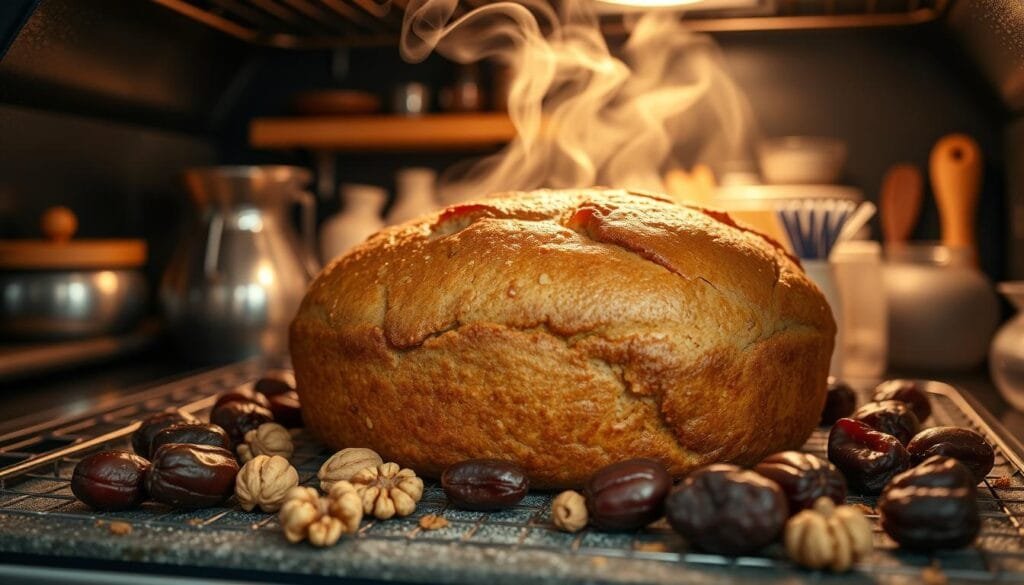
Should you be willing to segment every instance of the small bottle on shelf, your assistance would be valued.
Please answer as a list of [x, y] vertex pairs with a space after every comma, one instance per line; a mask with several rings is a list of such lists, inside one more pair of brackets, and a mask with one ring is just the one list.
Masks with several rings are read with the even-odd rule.
[[339, 190], [342, 207], [340, 212], [327, 219], [321, 227], [320, 240], [321, 259], [325, 264], [352, 248], [383, 227], [381, 212], [388, 195], [384, 189], [376, 186], [359, 184], [343, 184]]
[[392, 225], [404, 222], [435, 210], [438, 206], [435, 196], [435, 190], [436, 174], [432, 169], [419, 167], [401, 168], [396, 175], [397, 200], [387, 215], [386, 224]]

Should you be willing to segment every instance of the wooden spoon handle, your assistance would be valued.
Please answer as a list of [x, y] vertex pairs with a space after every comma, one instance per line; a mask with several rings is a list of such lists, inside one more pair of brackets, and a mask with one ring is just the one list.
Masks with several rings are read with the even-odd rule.
[[951, 134], [940, 139], [932, 150], [930, 158], [930, 176], [938, 207], [940, 218], [942, 244], [952, 247], [965, 247], [975, 250], [975, 215], [982, 182], [982, 156], [978, 144], [971, 137], [961, 134]]
[[917, 166], [905, 163], [891, 166], [883, 178], [880, 202], [881, 212], [881, 221], [884, 241], [888, 244], [902, 243], [909, 240], [918, 219], [922, 201], [923, 185], [922, 173]]

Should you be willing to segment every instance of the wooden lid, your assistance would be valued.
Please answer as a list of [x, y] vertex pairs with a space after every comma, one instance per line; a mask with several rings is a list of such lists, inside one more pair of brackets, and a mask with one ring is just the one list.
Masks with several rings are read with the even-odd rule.
[[0, 240], [0, 269], [40, 270], [59, 269], [91, 269], [136, 268], [146, 263], [147, 249], [145, 241], [138, 239], [94, 239], [71, 241], [79, 223], [73, 212], [65, 207], [54, 207], [47, 210], [41, 218], [41, 227], [48, 240]]

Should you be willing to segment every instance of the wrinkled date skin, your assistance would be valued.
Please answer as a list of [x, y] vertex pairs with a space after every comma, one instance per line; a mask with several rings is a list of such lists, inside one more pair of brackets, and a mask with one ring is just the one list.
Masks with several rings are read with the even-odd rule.
[[906, 445], [913, 465], [918, 465], [931, 456], [941, 455], [955, 459], [968, 468], [973, 474], [975, 484], [982, 482], [994, 465], [994, 451], [981, 435], [969, 429], [958, 427], [934, 427], [921, 431]]
[[265, 408], [270, 408], [270, 403], [268, 397], [262, 393], [254, 390], [248, 385], [243, 385], [220, 395], [211, 410], [217, 410], [223, 406], [231, 402], [253, 402]]
[[883, 530], [903, 548], [925, 551], [965, 547], [974, 541], [980, 529], [980, 519], [973, 473], [955, 459], [934, 455], [917, 467], [895, 477], [879, 499], [878, 506]]
[[215, 506], [223, 502], [233, 494], [239, 468], [234, 456], [231, 452], [219, 447], [204, 445], [168, 444], [157, 450], [152, 461], [152, 466], [147, 476], [146, 486], [151, 497], [158, 502], [180, 509], [195, 509]]
[[73, 494], [84, 503], [95, 510], [114, 511], [134, 508], [143, 502], [146, 496], [145, 480], [150, 467], [150, 462], [136, 454], [125, 451], [104, 451], [89, 456], [81, 460], [74, 469], [71, 481], [71, 489]]
[[924, 423], [931, 414], [931, 407], [929, 398], [916, 382], [909, 380], [889, 380], [879, 384], [875, 389], [872, 400], [876, 402], [895, 400], [905, 403], [914, 413], [920, 423]]
[[667, 518], [671, 526], [692, 544], [708, 552], [729, 555], [738, 555], [754, 552], [775, 541], [781, 533], [789, 514], [785, 496], [778, 485], [757, 473], [728, 464], [715, 464], [693, 472], [666, 500]]
[[845, 476], [848, 486], [855, 492], [870, 495], [879, 494], [893, 476], [904, 471], [910, 467], [910, 456], [898, 439], [890, 435], [876, 431], [863, 422], [847, 418], [836, 422], [830, 433], [828, 443], [828, 458]]
[[661, 463], [648, 459], [632, 459], [615, 463], [598, 470], [586, 482], [584, 493], [590, 521], [596, 527], [607, 530], [637, 530], [663, 516], [664, 501], [672, 485], [672, 478]]
[[449, 500], [458, 508], [467, 510], [484, 511], [500, 510], [515, 505], [529, 492], [529, 481], [522, 469], [510, 462], [491, 459], [472, 459], [453, 464], [444, 471], [441, 478], [442, 488]]
[[297, 388], [294, 375], [291, 371], [285, 370], [273, 370], [265, 373], [265, 375], [254, 383], [253, 387], [255, 391], [264, 394], [269, 398], [275, 395], [293, 391]]
[[795, 451], [785, 451], [769, 456], [753, 468], [756, 472], [778, 484], [786, 496], [790, 514], [795, 514], [804, 509], [813, 507], [814, 502], [821, 497], [828, 497], [838, 505], [843, 504], [847, 493], [846, 481], [840, 472], [829, 462], [814, 455]]
[[260, 425], [274, 420], [272, 412], [267, 408], [256, 403], [244, 401], [230, 401], [213, 410], [210, 416], [210, 422], [221, 427], [227, 432], [232, 444], [237, 445], [243, 442], [245, 434], [249, 431], [257, 429]]
[[899, 401], [889, 400], [888, 401], [867, 403], [860, 408], [849, 418], [863, 422], [877, 431], [896, 437], [902, 444], [906, 445], [914, 435], [920, 431], [920, 424], [916, 416], [907, 404]]
[[162, 446], [167, 444], [176, 443], [202, 445], [209, 445], [231, 450], [231, 443], [226, 431], [217, 425], [209, 423], [176, 423], [159, 432], [152, 440], [151, 448], [154, 453]]
[[856, 408], [856, 396], [852, 388], [847, 384], [841, 381], [831, 380], [828, 386], [825, 405], [823, 409], [820, 422], [820, 426], [830, 426], [835, 423], [838, 419], [848, 417], [853, 413]]
[[274, 421], [287, 428], [299, 428], [304, 426], [301, 411], [301, 405], [299, 397], [295, 390], [270, 395], [268, 398], [270, 404], [269, 408], [273, 415]]
[[133, 434], [131, 438], [132, 447], [135, 453], [145, 458], [150, 458], [153, 451], [151, 444], [157, 434], [172, 425], [182, 423], [196, 423], [200, 422], [197, 418], [188, 413], [179, 410], [175, 408], [170, 408], [162, 412], [153, 415], [143, 421], [140, 426]]

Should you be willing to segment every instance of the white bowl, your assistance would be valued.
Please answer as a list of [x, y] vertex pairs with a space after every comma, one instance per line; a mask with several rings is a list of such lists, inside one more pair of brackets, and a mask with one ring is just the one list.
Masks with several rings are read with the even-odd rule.
[[762, 173], [766, 182], [774, 184], [824, 184], [837, 182], [846, 160], [847, 151], [845, 143], [839, 140], [825, 137], [809, 137], [792, 136], [763, 140], [759, 146], [759, 160]]

